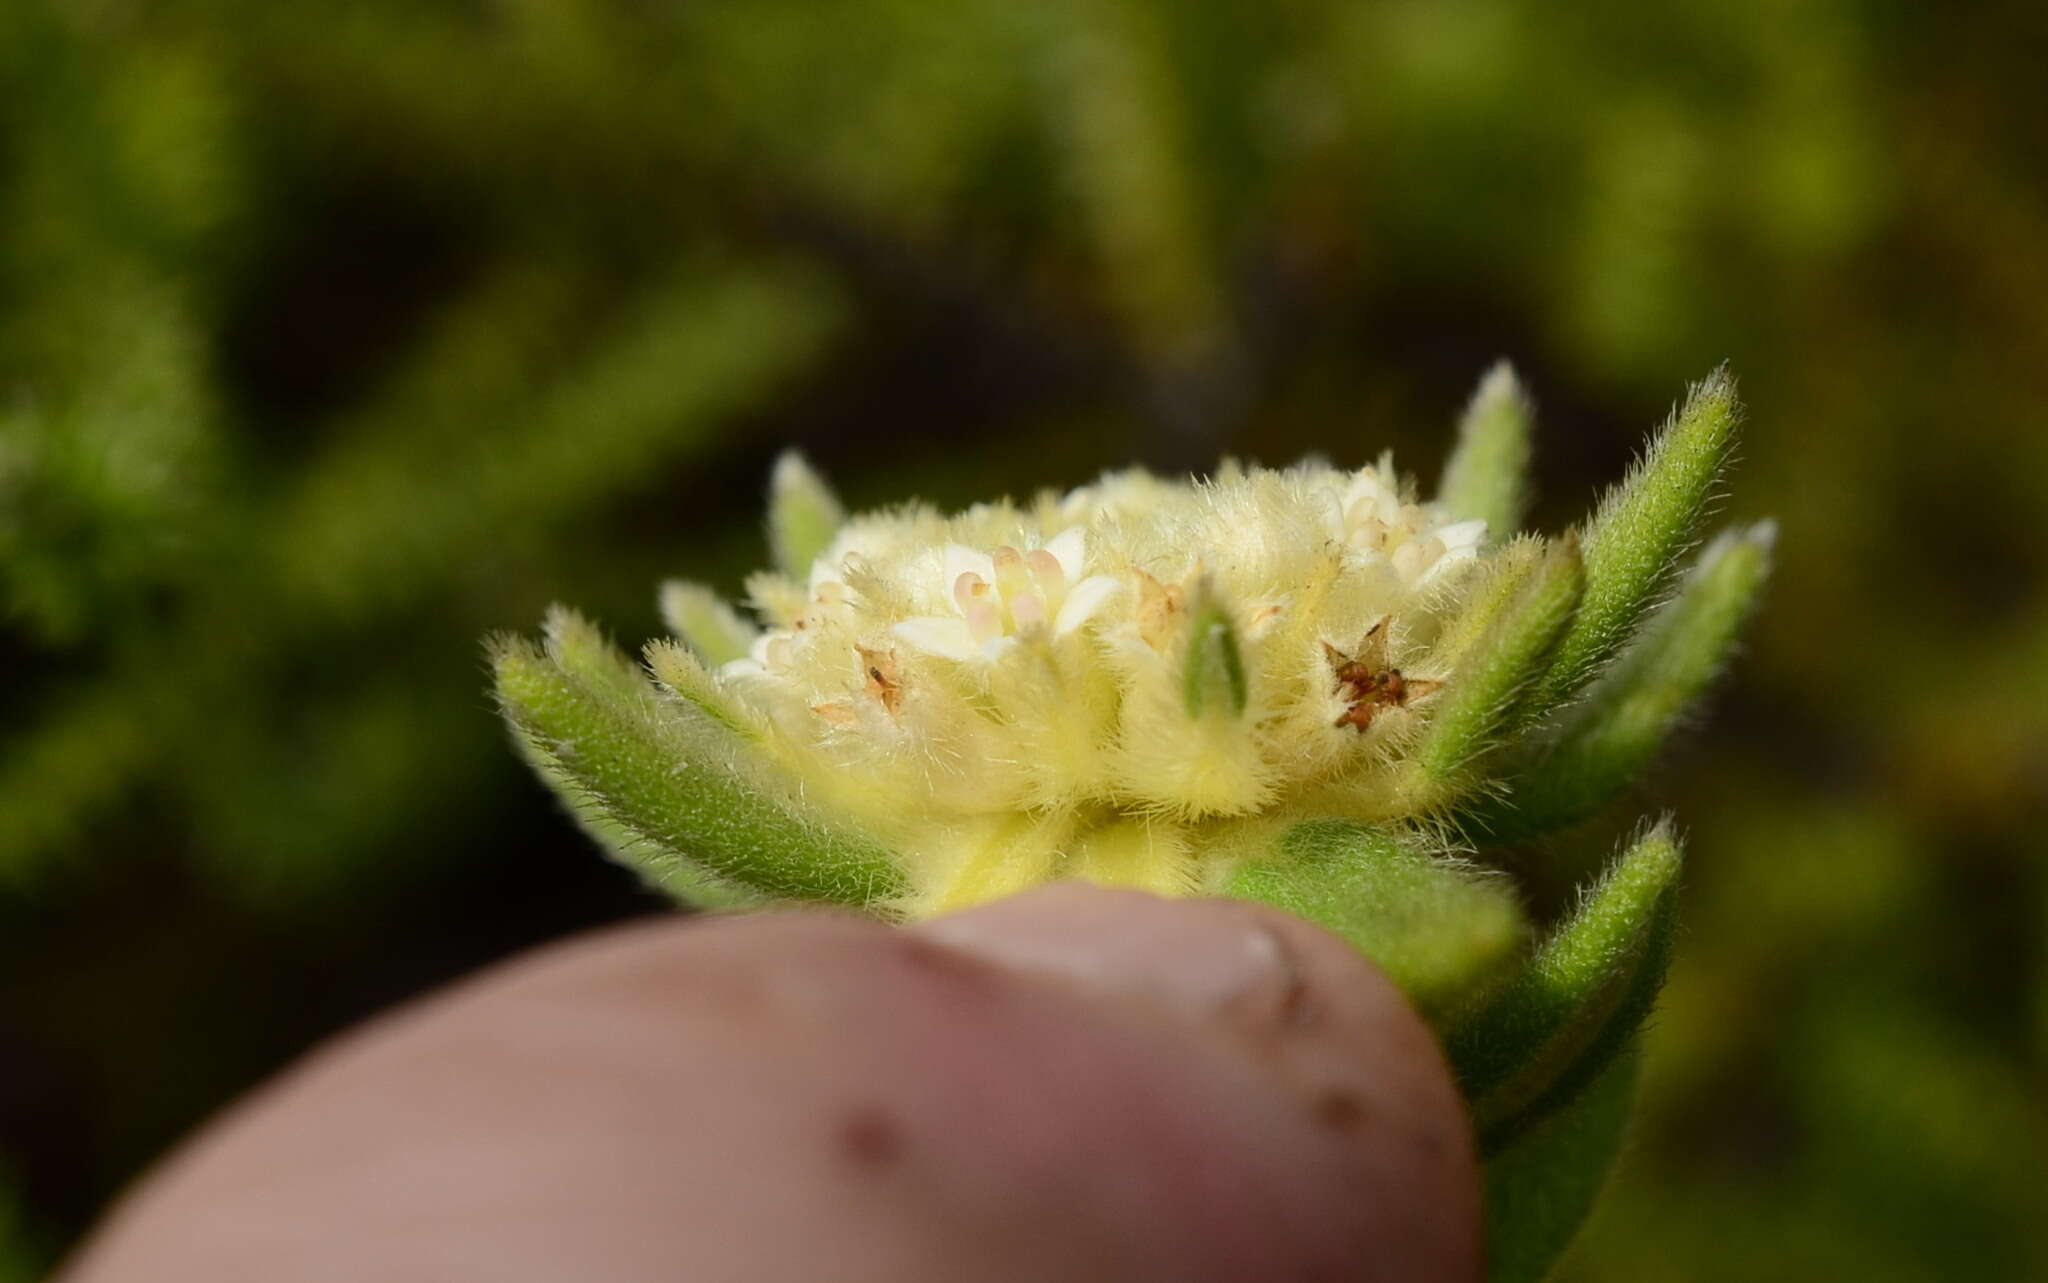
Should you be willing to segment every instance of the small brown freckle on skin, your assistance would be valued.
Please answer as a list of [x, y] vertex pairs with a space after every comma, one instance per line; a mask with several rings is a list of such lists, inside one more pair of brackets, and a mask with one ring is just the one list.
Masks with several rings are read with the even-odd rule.
[[902, 1157], [905, 1147], [905, 1139], [897, 1122], [878, 1107], [868, 1106], [854, 1109], [841, 1120], [838, 1129], [838, 1141], [841, 1149], [856, 1165], [866, 1168], [880, 1168], [892, 1166]]
[[1363, 1102], [1352, 1093], [1341, 1090], [1332, 1090], [1320, 1096], [1315, 1103], [1314, 1111], [1317, 1122], [1328, 1129], [1346, 1133], [1356, 1131], [1365, 1118], [1366, 1110]]
[[1429, 1126], [1419, 1130], [1416, 1142], [1418, 1150], [1434, 1158], [1448, 1153], [1457, 1147], [1453, 1135], [1441, 1127]]

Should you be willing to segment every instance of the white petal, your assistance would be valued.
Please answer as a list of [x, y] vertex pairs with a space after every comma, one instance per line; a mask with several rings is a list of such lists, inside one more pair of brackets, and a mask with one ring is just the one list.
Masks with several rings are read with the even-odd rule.
[[749, 657], [728, 661], [717, 670], [718, 680], [743, 680], [764, 675], [766, 670], [762, 663]]
[[1018, 647], [1019, 643], [1016, 638], [1009, 636], [998, 636], [981, 645], [979, 657], [985, 662], [994, 663]]
[[1058, 560], [1066, 576], [1068, 583], [1076, 583], [1084, 577], [1086, 563], [1086, 533], [1083, 527], [1075, 526], [1069, 528], [1045, 543], [1043, 548]]
[[893, 635], [919, 651], [955, 660], [968, 660], [977, 656], [978, 648], [966, 622], [962, 619], [926, 616], [907, 619], [899, 622], [892, 629]]
[[1341, 503], [1346, 521], [1352, 523], [1373, 518], [1390, 520], [1400, 507], [1398, 491], [1383, 480], [1375, 468], [1366, 467], [1354, 474], [1343, 495]]
[[1457, 566], [1477, 560], [1478, 554], [1475, 548], [1467, 546], [1450, 548], [1421, 574], [1417, 582], [1417, 587], [1428, 584]]
[[764, 668], [787, 664], [790, 658], [794, 634], [787, 630], [774, 630], [759, 635], [750, 646], [749, 658]]
[[995, 568], [992, 556], [961, 544], [951, 543], [945, 546], [943, 553], [944, 577], [942, 581], [950, 590], [962, 574], [973, 573], [991, 584], [995, 578]]
[[1487, 522], [1482, 518], [1444, 525], [1435, 531], [1436, 537], [1442, 540], [1451, 552], [1474, 548], [1484, 542], [1487, 534]]
[[828, 549], [826, 554], [821, 554], [813, 563], [807, 575], [807, 586], [810, 593], [814, 596], [826, 582], [838, 579], [843, 575], [842, 559], [829, 556], [832, 550]]
[[1054, 622], [1054, 636], [1063, 636], [1086, 623], [1100, 612], [1106, 604], [1122, 591], [1122, 584], [1110, 575], [1097, 575], [1082, 580], [1074, 586], [1059, 610]]
[[1391, 555], [1390, 560], [1397, 573], [1412, 585], [1442, 557], [1446, 550], [1440, 541], [1433, 537], [1404, 541]]

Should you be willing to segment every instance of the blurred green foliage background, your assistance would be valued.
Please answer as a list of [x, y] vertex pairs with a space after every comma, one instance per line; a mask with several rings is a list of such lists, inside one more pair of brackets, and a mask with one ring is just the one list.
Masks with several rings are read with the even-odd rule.
[[477, 639], [573, 599], [632, 642], [655, 633], [654, 583], [681, 573], [729, 588], [761, 553], [756, 499], [775, 450], [800, 443], [859, 506], [917, 493], [945, 502], [1076, 481], [1134, 459], [1169, 468], [1318, 451], [1355, 464], [1387, 445], [1428, 480], [1463, 396], [1493, 357], [1514, 358], [1542, 401], [1542, 524], [1580, 513], [1691, 378], [1732, 360], [1753, 413], [1729, 514], [1781, 518], [1783, 570], [1743, 665], [1644, 805], [1674, 804], [1692, 832], [1687, 935], [1654, 1035], [1634, 1146], [1565, 1273], [1575, 1280], [2048, 1278], [2048, 867], [2048, 113], [2048, 8], [1845, 0], [1548, 6], [1493, 0], [926, 3], [921, 0], [9, 0], [0, 6], [0, 1152], [0, 1279], [35, 1277], [130, 1175], [204, 1115], [331, 1029], [521, 945], [657, 906], [574, 832], [508, 749], [486, 697]]

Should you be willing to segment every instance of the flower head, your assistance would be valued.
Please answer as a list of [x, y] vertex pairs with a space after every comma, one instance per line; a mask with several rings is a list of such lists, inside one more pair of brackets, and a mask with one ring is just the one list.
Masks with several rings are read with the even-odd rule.
[[[641, 691], [618, 716], [642, 733], [654, 776], [729, 788], [780, 834], [676, 817], [718, 818], [697, 790], [604, 803], [601, 816], [720, 884], [817, 886], [821, 834], [864, 856], [861, 901], [914, 915], [1066, 875], [1177, 892], [1219, 888], [1293, 826], [1316, 819], [1376, 825], [1441, 851], [1448, 835], [1514, 828], [1517, 812], [1585, 810], [1526, 787], [1528, 771], [1565, 757], [1545, 718], [1610, 666], [1664, 592], [1727, 450], [1733, 402], [1725, 379], [1710, 380], [1579, 536], [1506, 536], [1520, 504], [1528, 404], [1508, 374], [1496, 372], [1474, 400], [1440, 494], [1426, 501], [1387, 457], [1354, 469], [1310, 461], [1280, 470], [1226, 463], [1208, 478], [1173, 480], [1130, 469], [1067, 492], [986, 503], [950, 515], [918, 502], [849, 517], [822, 481], [795, 455], [776, 466], [769, 524], [779, 566], [747, 581], [753, 624], [700, 587], [670, 584], [663, 603], [681, 643], [650, 646], [653, 691], [626, 676], [605, 691]], [[508, 711], [548, 768], [600, 796], [615, 786], [588, 765], [591, 736], [548, 734], [524, 703], [508, 694]], [[1603, 798], [1620, 784], [1605, 776], [1585, 796]]]
[[[1146, 852], [1095, 872], [1171, 890], [1195, 886], [1204, 826], [1277, 808], [1312, 791], [1348, 799], [1339, 809], [1373, 811], [1364, 791], [1449, 670], [1439, 642], [1484, 566], [1486, 524], [1420, 501], [1386, 461], [1351, 471], [1310, 463], [1282, 471], [1230, 466], [1211, 479], [1171, 482], [1133, 471], [1025, 504], [998, 501], [949, 516], [918, 505], [853, 517], [802, 573], [759, 576], [749, 586], [767, 629], [715, 675], [718, 685], [767, 725], [780, 756], [832, 781], [826, 788], [909, 855], [914, 897], [935, 905], [965, 901], [1010, 886], [1020, 863], [1046, 877], [1109, 834]], [[1190, 711], [1187, 690], [1207, 661], [1193, 633], [1203, 618], [1224, 630], [1242, 688], [1204, 712]], [[956, 859], [963, 834], [988, 830], [1003, 848], [980, 862]]]
[[1505, 877], [1479, 865], [1494, 845], [1532, 840], [1586, 817], [1622, 793], [1717, 672], [1765, 579], [1773, 531], [1767, 523], [1722, 535], [1682, 569], [1729, 453], [1738, 411], [1726, 373], [1707, 378], [1582, 527], [1556, 537], [1518, 534], [1531, 407], [1504, 366], [1480, 384], [1437, 494], [1427, 501], [1384, 459], [1352, 470], [1311, 462], [1280, 470], [1225, 465], [1207, 479], [1174, 480], [1128, 470], [1071, 491], [944, 514], [920, 503], [852, 517], [801, 459], [787, 455], [770, 482], [770, 536], [779, 567], [747, 581], [754, 623], [699, 585], [667, 584], [661, 604], [678, 641], [651, 642], [638, 669], [579, 617], [555, 608], [539, 644], [499, 638], [493, 652], [499, 695], [520, 747], [594, 834], [656, 882], [703, 903], [740, 906], [777, 898], [836, 900], [895, 917], [934, 912], [1058, 877], [1258, 899], [1313, 918], [1357, 944], [1438, 1024], [1490, 1155], [1616, 1081], [1668, 952], [1680, 847], [1667, 824], [1648, 827], [1539, 943]]

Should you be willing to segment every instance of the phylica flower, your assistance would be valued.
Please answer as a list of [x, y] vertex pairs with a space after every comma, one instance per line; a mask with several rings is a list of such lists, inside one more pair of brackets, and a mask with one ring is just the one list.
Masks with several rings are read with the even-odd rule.
[[[1181, 893], [1201, 885], [1201, 852], [1219, 824], [1319, 798], [1319, 813], [1385, 815], [1386, 768], [1450, 669], [1439, 642], [1484, 567], [1486, 524], [1420, 501], [1385, 460], [1351, 472], [1309, 463], [1282, 471], [1227, 466], [1211, 479], [1170, 482], [1134, 471], [1025, 504], [994, 502], [948, 517], [918, 504], [850, 519], [800, 580], [776, 573], [749, 582], [753, 604], [768, 626], [743, 657], [717, 669], [717, 684], [766, 724], [779, 755], [904, 854], [919, 907], [957, 905], [1063, 873]], [[784, 484], [816, 484], [789, 465]]]
[[699, 586], [668, 584], [663, 609], [680, 641], [651, 643], [640, 673], [567, 611], [551, 615], [543, 647], [504, 641], [496, 654], [500, 694], [525, 751], [609, 846], [683, 895], [718, 902], [818, 896], [912, 917], [1064, 876], [1179, 893], [1247, 890], [1262, 877], [1303, 875], [1315, 821], [1433, 856], [1576, 820], [1626, 785], [1718, 664], [1761, 575], [1763, 532], [1715, 545], [1675, 599], [1669, 593], [1732, 441], [1735, 405], [1726, 376], [1709, 378], [1580, 532], [1516, 536], [1528, 447], [1528, 402], [1504, 367], [1481, 384], [1438, 493], [1427, 499], [1383, 457], [1367, 466], [1221, 467], [1212, 477], [1175, 480], [1127, 470], [1074, 490], [943, 513], [919, 502], [848, 518], [820, 478], [788, 455], [771, 483], [770, 533], [779, 568], [748, 580], [752, 622]]
[[1680, 845], [1667, 823], [1647, 827], [1539, 940], [1505, 877], [1484, 867], [1493, 847], [1536, 839], [1599, 811], [1639, 774], [1721, 665], [1763, 583], [1773, 534], [1768, 523], [1721, 535], [1681, 571], [1728, 457], [1738, 410], [1725, 373], [1707, 378], [1582, 527], [1556, 537], [1512, 533], [1522, 511], [1530, 407], [1503, 366], [1480, 385], [1437, 493], [1427, 500], [1384, 459], [1359, 469], [1223, 467], [1204, 480], [1121, 472], [1079, 489], [945, 515], [919, 503], [848, 519], [826, 486], [792, 455], [776, 468], [768, 526], [779, 569], [748, 581], [754, 623], [699, 585], [667, 584], [662, 608], [679, 640], [650, 643], [638, 668], [572, 612], [551, 611], [540, 644], [500, 638], [493, 651], [498, 693], [521, 748], [597, 838], [678, 896], [722, 906], [795, 898], [842, 901], [885, 916], [915, 916], [1057, 878], [1254, 898], [1311, 917], [1359, 946], [1437, 1025], [1496, 1178], [1516, 1187], [1490, 1205], [1489, 1250], [1529, 1278], [1562, 1247], [1573, 1216], [1513, 1212], [1556, 1200], [1518, 1188], [1558, 1173], [1556, 1154], [1515, 1158], [1547, 1136], [1607, 1137], [1574, 1151], [1571, 1189], [1591, 1189], [1619, 1131], [1608, 1112], [1626, 1095], [1636, 1030], [1656, 993], [1671, 940]]

